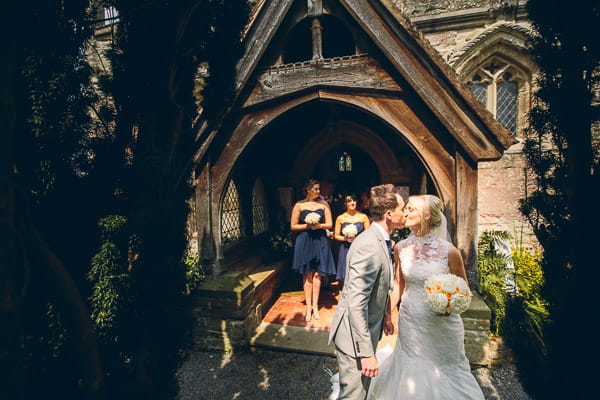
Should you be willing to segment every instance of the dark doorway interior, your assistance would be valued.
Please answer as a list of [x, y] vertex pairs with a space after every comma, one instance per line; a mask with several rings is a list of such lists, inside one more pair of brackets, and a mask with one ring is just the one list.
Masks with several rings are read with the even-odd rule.
[[[333, 148], [320, 159], [317, 164], [313, 173], [314, 177], [321, 181], [322, 192], [326, 197], [331, 197], [332, 213], [334, 219], [343, 212], [343, 197], [348, 194], [355, 194], [359, 199], [361, 193], [368, 190], [371, 186], [378, 184], [380, 175], [376, 166], [371, 157], [358, 147], [348, 143], [343, 143]], [[348, 156], [351, 164], [348, 168]], [[340, 158], [342, 158], [341, 167], [340, 166]]]

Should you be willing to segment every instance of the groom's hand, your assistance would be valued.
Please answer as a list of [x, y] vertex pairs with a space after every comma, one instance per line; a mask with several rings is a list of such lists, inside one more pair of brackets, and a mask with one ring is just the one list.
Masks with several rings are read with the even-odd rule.
[[379, 366], [378, 361], [375, 355], [367, 357], [363, 357], [360, 359], [361, 363], [361, 374], [367, 377], [374, 377], [378, 375], [378, 370]]

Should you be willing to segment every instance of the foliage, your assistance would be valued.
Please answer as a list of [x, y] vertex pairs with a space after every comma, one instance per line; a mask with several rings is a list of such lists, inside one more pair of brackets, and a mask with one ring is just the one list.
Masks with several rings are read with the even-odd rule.
[[406, 228], [401, 228], [403, 229], [395, 229], [390, 236], [391, 240], [395, 242], [396, 243], [408, 237], [410, 233], [410, 229]]
[[206, 277], [199, 259], [199, 254], [196, 252], [189, 252], [186, 257], [184, 262], [186, 266], [186, 273], [185, 294], [190, 295]]
[[291, 254], [294, 246], [293, 236], [291, 231], [281, 233], [277, 233], [269, 237], [269, 244], [272, 252], [278, 256], [286, 256]]
[[[600, 34], [600, 5], [592, 0], [579, 1], [577, 7], [564, 7], [563, 2], [531, 0], [526, 4], [537, 35], [532, 42], [531, 52], [540, 68], [532, 109], [529, 116], [531, 129], [527, 133], [525, 152], [534, 180], [533, 192], [522, 201], [521, 211], [528, 218], [543, 249], [544, 296], [548, 301], [551, 322], [545, 329], [545, 341], [549, 357], [539, 359], [538, 365], [521, 358], [522, 375], [531, 395], [542, 398], [567, 397], [585, 397], [592, 389], [588, 386], [594, 379], [582, 362], [571, 363], [574, 360], [585, 360], [588, 356], [588, 346], [580, 340], [581, 322], [573, 311], [594, 303], [586, 297], [594, 293], [598, 275], [595, 251], [596, 239], [593, 235], [580, 235], [585, 226], [597, 227], [600, 222], [598, 213], [590, 210], [590, 199], [600, 185], [598, 174], [600, 155], [597, 124], [598, 116], [598, 99], [594, 97], [599, 84], [600, 50], [596, 39]], [[560, 382], [575, 380], [582, 383], [573, 388]], [[530, 312], [535, 313], [538, 309], [532, 303]], [[563, 365], [572, 365], [564, 370]]]
[[92, 284], [91, 307], [91, 314], [100, 338], [105, 343], [115, 343], [119, 341], [120, 320], [123, 311], [131, 307], [127, 302], [130, 281], [127, 269], [127, 260], [128, 238], [126, 231], [126, 218], [118, 215], [112, 215], [101, 219], [98, 224], [101, 232], [102, 242], [98, 253], [92, 258], [91, 265], [87, 278]]
[[[91, 315], [99, 334], [109, 394], [112, 398], [175, 398], [177, 368], [180, 348], [186, 344], [191, 314], [186, 294], [201, 277], [201, 269], [185, 267], [183, 260], [187, 244], [185, 230], [189, 199], [197, 126], [203, 118], [215, 120], [232, 99], [235, 62], [241, 51], [240, 33], [249, 13], [245, 1], [180, 1], [176, 7], [169, 1], [116, 0], [93, 4], [117, 6], [120, 16], [109, 64], [113, 69], [98, 77], [101, 93], [89, 82], [92, 71], [86, 60], [86, 41], [93, 34], [95, 11], [88, 1], [66, 0], [17, 4], [19, 21], [9, 37], [18, 39], [7, 58], [20, 76], [14, 80], [14, 117], [0, 114], [10, 136], [1, 154], [10, 156], [10, 178], [17, 182], [7, 190], [20, 207], [10, 220], [25, 221], [14, 229], [21, 237], [13, 243], [30, 245], [32, 237], [42, 244], [54, 265], [67, 268], [60, 282], [73, 290], [65, 294], [44, 279], [47, 266], [20, 249], [14, 250], [16, 272], [6, 284], [20, 296], [15, 302], [17, 310], [3, 338], [16, 338], [20, 346], [5, 356], [4, 351], [11, 343], [2, 341], [2, 365], [19, 365], [1, 381], [0, 397], [9, 392], [9, 398], [83, 398], [101, 382], [83, 380], [88, 377], [79, 366], [96, 363], [98, 348], [83, 299], [90, 299]], [[64, 307], [70, 300], [73, 309], [81, 311], [85, 321], [65, 317]], [[206, 70], [198, 95], [201, 103], [194, 98], [195, 79], [201, 66]], [[73, 343], [91, 345], [78, 355]], [[51, 303], [52, 296], [60, 296], [63, 303]], [[8, 174], [3, 162], [2, 183]], [[100, 371], [100, 362], [89, 368]], [[6, 392], [4, 382], [11, 382]]]
[[[499, 250], [501, 241], [512, 241], [512, 237], [507, 232], [487, 231], [481, 235], [478, 245], [478, 252], [480, 280], [480, 290], [484, 299], [492, 311], [492, 333], [505, 337], [515, 356], [522, 368], [521, 377], [529, 385], [530, 391], [536, 383], [536, 378], [526, 371], [538, 370], [547, 360], [546, 330], [550, 322], [549, 304], [542, 295], [544, 276], [542, 268], [542, 258], [540, 253], [520, 246], [511, 245], [510, 254]], [[516, 284], [514, 291], [512, 287], [512, 283]]]
[[483, 298], [492, 311], [491, 332], [498, 335], [502, 334], [503, 330], [503, 325], [506, 319], [508, 296], [506, 289], [506, 282], [513, 278], [514, 272], [507, 269], [510, 259], [508, 255], [500, 253], [497, 249], [496, 241], [503, 240], [507, 240], [511, 237], [507, 232], [501, 231], [485, 231], [481, 236], [478, 243], [478, 265], [480, 290]]
[[[129, 355], [127, 361], [131, 367], [124, 376], [109, 382], [111, 395], [117, 398], [167, 398], [175, 396], [177, 388], [175, 374], [180, 363], [179, 350], [187, 345], [191, 331], [192, 315], [189, 294], [204, 276], [196, 258], [187, 253], [186, 225], [188, 216], [194, 152], [199, 144], [195, 142], [198, 134], [196, 125], [217, 119], [232, 97], [235, 62], [241, 51], [240, 32], [248, 17], [245, 1], [211, 1], [183, 0], [174, 7], [170, 1], [114, 0], [113, 4], [119, 12], [119, 22], [115, 30], [114, 43], [108, 54], [112, 68], [109, 75], [102, 80], [104, 91], [114, 105], [114, 121], [107, 121], [105, 125], [113, 128], [100, 133], [109, 141], [109, 145], [95, 147], [97, 163], [112, 171], [112, 185], [119, 198], [112, 202], [116, 212], [126, 218], [129, 243], [127, 250], [128, 296], [114, 299], [132, 310], [114, 335], [123, 347], [106, 350]], [[99, 264], [110, 265], [117, 249], [123, 256], [125, 249], [112, 247], [106, 241], [97, 256]], [[114, 364], [107, 369], [118, 371], [120, 366]]]
[[[3, 79], [10, 81], [11, 91], [2, 91], [3, 108], [7, 99], [12, 102], [14, 119], [7, 121], [8, 112], [1, 112], [3, 141], [2, 162], [0, 178], [3, 195], [2, 204], [8, 199], [16, 206], [1, 217], [3, 228], [12, 224], [9, 234], [18, 245], [13, 254], [11, 271], [3, 250], [2, 274], [3, 290], [1, 309], [3, 318], [8, 310], [13, 311], [10, 324], [2, 324], [3, 331], [0, 370], [7, 371], [5, 360], [11, 360], [10, 367], [0, 383], [0, 398], [85, 397], [85, 391], [99, 389], [87, 378], [101, 378], [99, 373], [91, 377], [87, 367], [92, 364], [95, 371], [100, 371], [93, 327], [85, 309], [86, 286], [83, 282], [93, 247], [96, 203], [95, 191], [86, 178], [89, 167], [87, 139], [90, 125], [89, 107], [95, 98], [90, 83], [91, 68], [87, 65], [83, 50], [85, 42], [93, 32], [87, 2], [78, 0], [16, 3], [5, 9], [5, 16], [15, 9], [13, 25], [2, 23], [3, 27], [17, 27], [3, 38], [14, 42], [13, 52], [6, 52], [2, 62], [11, 66]], [[4, 340], [12, 336], [20, 344], [6, 353]], [[6, 165], [10, 170], [10, 179], [6, 181]], [[10, 243], [2, 235], [3, 245]], [[19, 295], [10, 299], [10, 291]]]

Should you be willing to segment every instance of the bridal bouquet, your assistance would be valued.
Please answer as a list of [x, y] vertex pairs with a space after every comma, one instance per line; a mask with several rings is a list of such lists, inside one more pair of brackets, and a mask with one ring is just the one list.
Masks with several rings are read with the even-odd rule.
[[435, 312], [439, 314], [451, 313], [454, 314], [459, 314], [467, 310], [471, 301], [472, 294], [467, 284], [464, 279], [453, 274], [448, 273], [435, 275], [427, 279], [424, 286], [425, 292], [425, 301], [431, 308]]
[[304, 220], [306, 224], [318, 224], [321, 218], [320, 214], [319, 214], [315, 212], [310, 212], [312, 213], [307, 214]]
[[357, 236], [358, 232], [356, 226], [353, 224], [348, 224], [350, 225], [346, 225], [342, 230], [342, 234], [346, 237], [349, 238], [353, 238]]

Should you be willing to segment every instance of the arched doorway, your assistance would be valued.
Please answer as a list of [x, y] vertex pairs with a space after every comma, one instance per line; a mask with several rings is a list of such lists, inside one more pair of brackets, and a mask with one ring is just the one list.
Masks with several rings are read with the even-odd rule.
[[[309, 176], [326, 181], [335, 187], [335, 193], [340, 194], [347, 191], [361, 192], [376, 184], [391, 183], [404, 188], [406, 193], [437, 193], [435, 181], [413, 148], [398, 131], [375, 116], [343, 103], [317, 99], [296, 106], [281, 114], [259, 130], [255, 124], [248, 128], [255, 132], [245, 146], [241, 141], [242, 136], [232, 139], [212, 170], [212, 194], [217, 203], [213, 206], [214, 228], [218, 228], [222, 214], [220, 209], [229, 181], [234, 180], [239, 193], [242, 225], [250, 228], [252, 219], [250, 195], [252, 182], [259, 178], [264, 183], [269, 209], [284, 211], [269, 213], [270, 227], [289, 225], [289, 214], [294, 202], [302, 198], [302, 184]], [[339, 156], [345, 152], [352, 158], [352, 170], [340, 172], [338, 166]], [[248, 228], [242, 238], [249, 238], [252, 234]], [[281, 195], [281, 189], [288, 190], [284, 199]]]
[[[433, 182], [423, 164], [414, 150], [394, 128], [371, 114], [347, 104], [321, 99], [316, 99], [296, 106], [281, 114], [253, 135], [243, 148], [234, 136], [229, 145], [237, 144], [239, 153], [230, 152], [232, 165], [227, 165], [225, 156], [218, 160], [213, 170], [214, 181], [213, 194], [221, 202], [216, 205], [218, 227], [230, 226], [232, 221], [222, 221], [234, 214], [240, 230], [237, 241], [221, 237], [220, 248], [226, 271], [242, 266], [245, 271], [251, 270], [250, 262], [260, 259], [251, 253], [268, 245], [269, 236], [289, 228], [290, 213], [294, 203], [303, 198], [302, 183], [309, 177], [321, 180], [324, 194], [329, 196], [334, 220], [343, 210], [343, 195], [351, 191], [358, 196], [375, 184], [391, 183], [404, 188], [407, 195], [426, 190], [434, 193], [435, 187], [425, 189], [424, 182]], [[253, 222], [252, 192], [253, 183], [258, 179], [263, 183], [269, 219], [267, 232], [257, 236], [252, 230]], [[232, 205], [232, 200], [227, 189], [234, 185], [239, 206]], [[339, 160], [342, 155], [352, 161], [349, 169], [347, 159], [341, 172]], [[226, 200], [229, 213], [222, 212]], [[336, 246], [332, 242], [332, 248], [335, 254]], [[228, 176], [220, 173], [229, 170]]]

